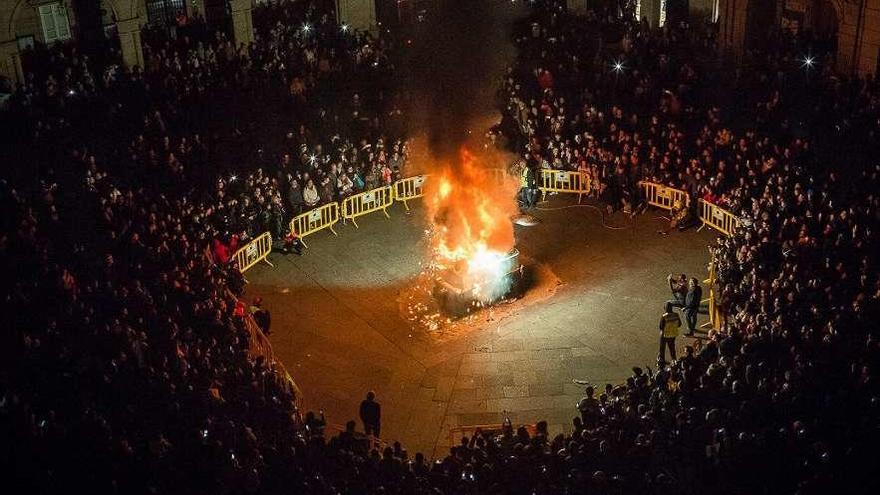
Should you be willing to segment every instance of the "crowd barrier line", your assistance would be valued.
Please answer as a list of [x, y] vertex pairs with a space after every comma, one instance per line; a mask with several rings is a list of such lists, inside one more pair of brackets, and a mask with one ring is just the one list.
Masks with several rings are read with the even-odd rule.
[[590, 175], [584, 172], [549, 169], [542, 169], [539, 189], [542, 193], [542, 201], [546, 200], [547, 192], [565, 193], [578, 194], [578, 203], [580, 205], [583, 195], [591, 193], [591, 179]]
[[[362, 439], [367, 442], [370, 450], [377, 450], [380, 452], [389, 446], [387, 442], [371, 434], [369, 435], [364, 434]], [[346, 428], [342, 425], [331, 423], [326, 423], [323, 428], [325, 432], [328, 431], [334, 432], [337, 436], [342, 433], [346, 432]]]
[[[734, 236], [740, 223], [738, 217], [724, 208], [701, 199], [697, 201], [699, 206], [698, 215], [701, 225], [698, 232], [708, 225], [728, 237]], [[710, 247], [710, 260], [707, 267], [708, 277], [702, 283], [707, 287], [708, 297], [701, 300], [701, 305], [706, 305], [709, 318], [709, 321], [701, 325], [701, 329], [720, 329], [725, 317], [719, 303], [719, 294], [717, 288], [717, 267], [714, 255]], [[671, 211], [673, 204], [677, 201], [683, 201], [686, 206], [690, 201], [688, 194], [684, 191], [648, 181], [643, 181], [638, 184], [643, 189], [646, 202], [650, 205]]]
[[352, 224], [357, 228], [359, 227], [356, 221], [357, 217], [369, 214], [381, 210], [386, 218], [390, 218], [386, 208], [393, 203], [394, 190], [392, 186], [384, 186], [350, 196], [342, 201], [342, 216], [344, 220], [351, 220]]
[[676, 201], [682, 202], [684, 206], [688, 206], [690, 203], [689, 195], [684, 191], [653, 182], [645, 181], [641, 181], [637, 184], [642, 188], [644, 197], [646, 201], [649, 205], [661, 208], [667, 210], [671, 210]]
[[333, 227], [339, 220], [339, 206], [337, 202], [329, 203], [307, 212], [301, 214], [293, 218], [290, 223], [290, 231], [298, 236], [304, 247], [309, 248], [304, 239], [308, 235], [312, 234], [324, 229], [329, 229], [335, 236], [339, 236]]
[[[459, 440], [465, 436], [472, 438], [478, 430], [482, 432], [493, 432], [499, 434], [502, 432], [505, 426], [504, 423], [497, 423], [495, 424], [467, 425], [451, 427], [449, 431], [449, 441], [451, 446], [459, 445]], [[536, 424], [525, 424], [520, 426], [525, 427], [530, 437], [534, 437], [537, 432], [537, 428]], [[519, 427], [511, 427], [514, 435]]]
[[403, 202], [405, 209], [409, 212], [408, 200], [419, 198], [424, 195], [424, 186], [428, 175], [419, 175], [398, 180], [394, 184], [394, 201], [398, 201]]
[[233, 258], [237, 264], [238, 270], [243, 274], [256, 264], [262, 261], [271, 266], [275, 267], [267, 258], [272, 249], [272, 240], [270, 232], [265, 232], [252, 240], [234, 253]]
[[733, 236], [736, 230], [739, 226], [739, 219], [732, 213], [712, 203], [700, 199], [699, 202], [700, 207], [699, 212], [699, 217], [702, 223], [698, 231], [702, 230], [707, 225], [714, 228], [728, 236]]

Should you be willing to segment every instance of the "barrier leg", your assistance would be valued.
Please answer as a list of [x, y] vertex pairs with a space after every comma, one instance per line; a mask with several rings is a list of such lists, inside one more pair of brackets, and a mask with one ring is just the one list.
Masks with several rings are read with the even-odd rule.
[[267, 259], [269, 258], [263, 258], [262, 261], [269, 265], [269, 266], [274, 268], [274, 264]]
[[581, 204], [581, 200], [582, 200], [583, 193], [579, 193], [578, 196], [578, 204]]
[[706, 228], [706, 224], [707, 225], [705, 221], [702, 221], [702, 223], [700, 227], [698, 228], [696, 232], [698, 232], [702, 231], [705, 226]]
[[300, 241], [303, 246], [304, 247], [308, 249], [309, 247], [306, 242], [305, 243], [304, 237], [300, 237]]
[[334, 235], [338, 237], [338, 234], [333, 227], [332, 223], [329, 227], [329, 228]]
[[355, 227], [359, 229], [359, 227], [354, 217], [350, 218], [350, 219]]
[[406, 199], [405, 199], [403, 200], [402, 200], [404, 204], [406, 211], [408, 211], [411, 209], [408, 207], [408, 203]]
[[390, 219], [390, 216], [387, 211], [387, 206], [382, 209], [383, 213], [386, 217]]

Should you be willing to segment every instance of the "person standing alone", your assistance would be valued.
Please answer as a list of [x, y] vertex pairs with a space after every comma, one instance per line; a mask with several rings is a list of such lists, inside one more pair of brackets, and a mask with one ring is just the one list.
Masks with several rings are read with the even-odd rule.
[[660, 341], [658, 357], [658, 366], [662, 366], [666, 364], [665, 355], [665, 349], [668, 347], [672, 361], [676, 359], [675, 340], [679, 334], [679, 330], [681, 326], [681, 320], [678, 314], [673, 311], [672, 303], [667, 302], [665, 306], [665, 312], [661, 317], [659, 324], [660, 336]]
[[685, 317], [688, 330], [686, 334], [688, 336], [693, 336], [696, 328], [698, 313], [702, 299], [702, 290], [697, 279], [692, 277], [689, 282], [688, 290], [685, 299], [685, 304], [683, 310]]
[[381, 409], [380, 404], [375, 401], [375, 394], [373, 391], [369, 391], [366, 396], [366, 399], [361, 402], [359, 414], [364, 426], [365, 435], [372, 435], [379, 439], [380, 433]]

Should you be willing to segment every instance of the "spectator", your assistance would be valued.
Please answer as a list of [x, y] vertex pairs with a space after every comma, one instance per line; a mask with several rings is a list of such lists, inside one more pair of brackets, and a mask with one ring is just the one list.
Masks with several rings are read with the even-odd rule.
[[681, 273], [676, 280], [671, 273], [667, 278], [667, 281], [673, 296], [672, 300], [666, 302], [674, 307], [686, 307], [686, 299], [688, 291], [688, 280], [686, 275]]
[[365, 434], [369, 436], [371, 435], [377, 438], [380, 436], [381, 407], [375, 400], [375, 392], [369, 391], [366, 396], [365, 400], [361, 401], [359, 415], [364, 427]]
[[692, 277], [689, 282], [683, 310], [688, 329], [686, 336], [693, 336], [695, 331], [699, 311], [702, 300], [702, 290], [697, 279]]
[[670, 356], [672, 360], [676, 360], [675, 340], [678, 336], [681, 325], [681, 320], [678, 314], [673, 311], [673, 306], [670, 302], [666, 302], [665, 311], [661, 316], [659, 325], [660, 335], [660, 343], [657, 361], [658, 365], [662, 366], [666, 364], [665, 351], [668, 348]]
[[262, 297], [255, 297], [252, 305], [249, 309], [249, 311], [252, 316], [264, 335], [269, 336], [271, 333], [270, 329], [271, 321], [271, 316], [269, 311], [262, 306]]

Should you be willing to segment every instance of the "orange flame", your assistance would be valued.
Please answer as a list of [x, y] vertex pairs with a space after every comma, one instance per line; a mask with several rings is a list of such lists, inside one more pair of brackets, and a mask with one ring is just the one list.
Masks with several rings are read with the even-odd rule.
[[510, 217], [517, 213], [515, 197], [517, 186], [516, 180], [510, 179], [499, 169], [489, 168], [493, 166], [504, 166], [505, 162], [501, 156], [488, 154], [479, 158], [463, 147], [456, 161], [435, 163], [431, 179], [426, 184], [427, 211], [430, 221], [434, 226], [433, 248], [435, 261], [439, 268], [450, 268], [466, 262], [469, 278], [477, 288], [486, 277], [491, 277], [501, 267], [496, 261], [505, 256], [514, 246], [514, 230]]

